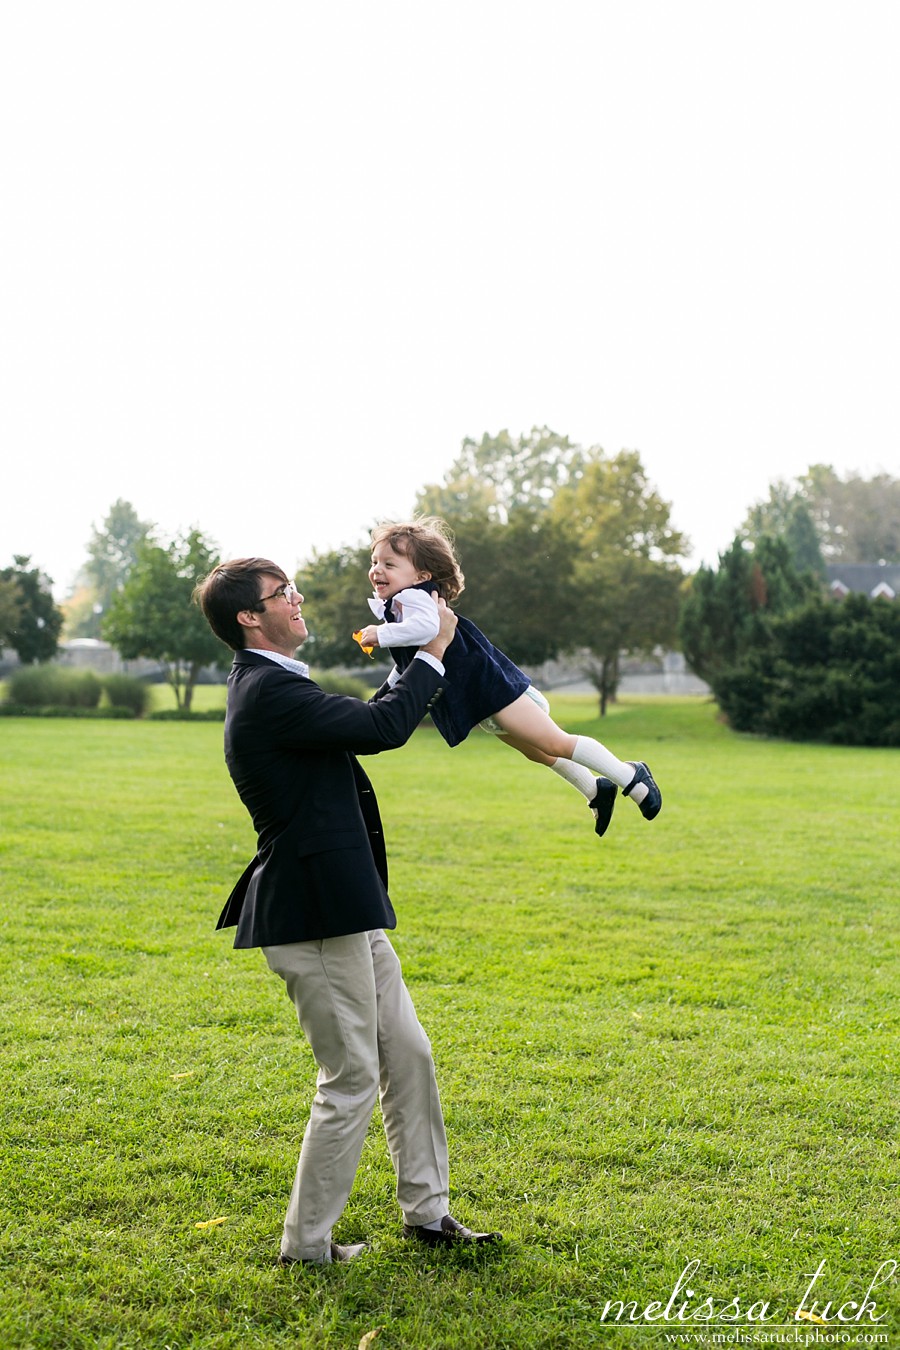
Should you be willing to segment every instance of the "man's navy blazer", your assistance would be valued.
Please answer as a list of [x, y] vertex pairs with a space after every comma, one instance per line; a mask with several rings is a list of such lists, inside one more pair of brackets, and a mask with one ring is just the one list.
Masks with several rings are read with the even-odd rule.
[[255, 652], [236, 652], [229, 680], [225, 733], [225, 759], [237, 789], [252, 818], [258, 837], [257, 855], [235, 885], [216, 927], [238, 926], [234, 947], [252, 947], [313, 940], [397, 925], [387, 890], [387, 862], [377, 802], [371, 784], [355, 756], [403, 746], [441, 691], [442, 678], [426, 660], [416, 660], [393, 687], [383, 686], [371, 702], [327, 693], [312, 681]]

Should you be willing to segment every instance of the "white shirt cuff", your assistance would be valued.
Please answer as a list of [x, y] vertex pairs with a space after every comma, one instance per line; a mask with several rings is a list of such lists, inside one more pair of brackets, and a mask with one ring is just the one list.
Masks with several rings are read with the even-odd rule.
[[426, 661], [440, 676], [444, 676], [445, 672], [445, 668], [438, 658], [432, 654], [421, 650], [416, 652], [414, 659]]

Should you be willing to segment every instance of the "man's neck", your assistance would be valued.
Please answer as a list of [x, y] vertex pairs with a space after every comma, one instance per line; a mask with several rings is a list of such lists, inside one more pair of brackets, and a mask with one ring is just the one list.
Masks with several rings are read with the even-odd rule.
[[299, 647], [293, 647], [289, 649], [274, 646], [274, 645], [260, 636], [245, 643], [245, 650], [251, 649], [257, 651], [271, 652], [285, 657], [289, 659], [298, 659], [297, 654]]

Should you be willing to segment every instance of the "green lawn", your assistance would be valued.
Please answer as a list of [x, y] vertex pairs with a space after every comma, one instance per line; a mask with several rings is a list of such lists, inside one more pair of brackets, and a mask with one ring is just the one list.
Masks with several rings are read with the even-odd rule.
[[[666, 794], [663, 814], [650, 825], [621, 800], [607, 838], [597, 841], [583, 801], [559, 780], [478, 732], [452, 753], [428, 727], [406, 749], [368, 761], [388, 830], [399, 951], [419, 1013], [433, 1041], [451, 1145], [453, 1211], [465, 1222], [501, 1227], [509, 1240], [496, 1253], [428, 1253], [401, 1241], [390, 1166], [377, 1117], [337, 1240], [371, 1239], [373, 1252], [349, 1268], [272, 1269], [315, 1072], [286, 998], [257, 952], [238, 952], [212, 927], [229, 888], [252, 852], [251, 830], [223, 768], [220, 723], [0, 720], [2, 848], [0, 1253], [0, 1348], [110, 1350], [114, 1347], [352, 1347], [377, 1327], [376, 1350], [664, 1345], [705, 1300], [755, 1309], [766, 1329], [790, 1321], [812, 1274], [825, 1262], [812, 1298], [833, 1304], [830, 1330], [900, 1346], [900, 1281], [882, 1263], [899, 1258], [897, 1049], [900, 937], [898, 752], [768, 743], [728, 733], [705, 701], [623, 700], [600, 725], [592, 698], [559, 697], [553, 711], [567, 729], [602, 737], [624, 758], [647, 758]], [[879, 1266], [885, 1281], [871, 1296], [883, 1321], [836, 1322], [837, 1306], [861, 1301]], [[697, 1262], [667, 1314], [642, 1314], [654, 1300], [664, 1309], [685, 1266]]]
[[[192, 710], [198, 712], [225, 707], [227, 690], [224, 684], [196, 685], [192, 697]], [[150, 707], [154, 711], [174, 709], [176, 705], [174, 693], [167, 683], [149, 685], [151, 698]]]

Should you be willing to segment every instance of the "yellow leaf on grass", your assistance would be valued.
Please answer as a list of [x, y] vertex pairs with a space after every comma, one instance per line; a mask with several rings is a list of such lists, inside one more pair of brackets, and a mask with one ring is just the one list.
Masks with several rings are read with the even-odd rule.
[[195, 1076], [196, 1071], [188, 1071], [179, 1073], [170, 1075], [172, 1081], [176, 1081], [189, 1078]]
[[795, 1318], [806, 1320], [824, 1326], [828, 1325], [827, 1321], [811, 1312], [804, 1310], [798, 1310], [795, 1314]]
[[195, 1223], [195, 1228], [200, 1229], [204, 1229], [224, 1224], [230, 1216], [221, 1216], [206, 1221], [202, 1221]]
[[369, 1350], [382, 1328], [378, 1327], [369, 1331], [363, 1335], [359, 1343], [358, 1350]]

